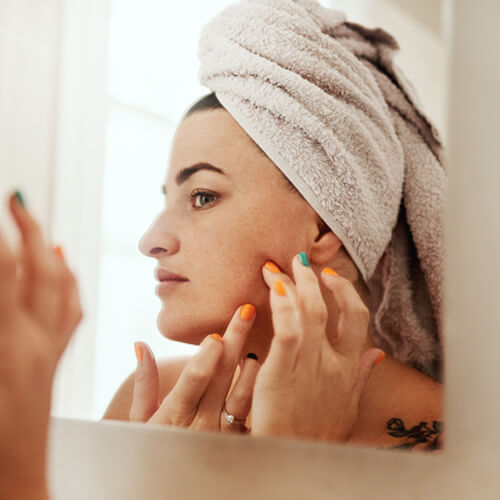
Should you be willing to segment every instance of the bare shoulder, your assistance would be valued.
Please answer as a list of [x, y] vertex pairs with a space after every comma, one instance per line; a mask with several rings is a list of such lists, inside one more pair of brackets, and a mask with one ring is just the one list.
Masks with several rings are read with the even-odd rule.
[[414, 369], [394, 359], [387, 358], [374, 369], [360, 401], [359, 416], [351, 441], [354, 444], [363, 444], [391, 448], [414, 449], [436, 449], [441, 447], [442, 433], [443, 391], [442, 384]]
[[[129, 420], [129, 413], [132, 402], [134, 383], [135, 369], [123, 382], [115, 394], [108, 406], [102, 418], [102, 419], [125, 420]], [[185, 365], [190, 357], [179, 357], [160, 360], [157, 361], [159, 376], [160, 401], [168, 394], [175, 384]]]

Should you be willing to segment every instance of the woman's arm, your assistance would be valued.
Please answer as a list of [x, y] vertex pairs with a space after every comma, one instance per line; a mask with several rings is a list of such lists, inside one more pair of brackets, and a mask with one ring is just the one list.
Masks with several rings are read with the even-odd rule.
[[294, 257], [292, 266], [294, 279], [279, 271], [272, 273], [264, 267], [264, 278], [269, 287], [274, 333], [270, 351], [257, 377], [253, 398], [252, 433], [260, 435], [273, 435], [415, 450], [428, 446], [436, 448], [440, 443], [442, 429], [441, 420], [442, 387], [439, 383], [419, 372], [389, 357], [380, 356], [380, 348], [366, 348], [369, 322], [369, 312], [350, 281], [328, 271], [322, 272], [320, 278], [333, 295], [340, 312], [335, 332], [330, 341], [326, 334], [327, 312], [319, 286], [319, 280], [304, 258]]
[[[275, 436], [336, 442], [348, 442], [358, 418], [360, 398], [373, 367], [383, 358], [384, 354], [380, 349], [373, 347], [366, 349], [369, 319], [369, 312], [350, 281], [327, 268], [317, 277], [304, 253], [300, 253], [292, 259], [293, 279], [280, 271], [263, 268], [264, 278], [270, 289], [270, 300], [274, 333], [269, 353], [260, 370], [255, 383], [252, 406], [252, 433], [256, 435]], [[333, 295], [340, 315], [331, 341], [327, 333], [328, 310], [319, 285], [319, 278]]]
[[375, 446], [385, 448], [398, 448], [416, 451], [425, 450], [433, 451], [441, 447], [443, 436], [443, 392], [442, 384], [414, 369], [388, 356], [373, 370], [360, 400], [358, 420], [350, 442], [354, 444]]
[[48, 499], [46, 473], [47, 439], [53, 379], [59, 361], [82, 315], [75, 277], [63, 261], [62, 253], [56, 254], [50, 245], [46, 245], [40, 227], [14, 195], [9, 200], [9, 208], [21, 235], [21, 246], [18, 255], [14, 254], [0, 233], [0, 366], [0, 499], [44, 500]]

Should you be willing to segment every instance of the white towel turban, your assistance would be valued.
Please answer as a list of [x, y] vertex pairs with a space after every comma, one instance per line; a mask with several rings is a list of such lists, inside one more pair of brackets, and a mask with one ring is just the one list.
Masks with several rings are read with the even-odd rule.
[[382, 29], [369, 29], [346, 21], [344, 13], [323, 7], [314, 0], [243, 0], [225, 9], [204, 27], [199, 43], [200, 81], [215, 93], [224, 107], [294, 185], [341, 241], [360, 271], [371, 292], [371, 320], [374, 338], [379, 346], [400, 360], [438, 379], [441, 375], [442, 300], [444, 247], [443, 233], [446, 181], [440, 136], [423, 112], [413, 89], [392, 61], [399, 46], [393, 37]]

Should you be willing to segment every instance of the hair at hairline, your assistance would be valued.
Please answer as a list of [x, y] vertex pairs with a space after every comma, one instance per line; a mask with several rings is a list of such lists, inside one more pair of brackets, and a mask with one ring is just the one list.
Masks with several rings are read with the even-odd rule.
[[[214, 92], [213, 92], [204, 96], [194, 103], [188, 110], [182, 118], [183, 120], [196, 112], [201, 111], [216, 109], [225, 109], [218, 99]], [[280, 169], [278, 169], [279, 172], [287, 182], [287, 185], [290, 190], [297, 193], [298, 195], [302, 196], [294, 185], [290, 181]], [[249, 138], [250, 140], [255, 146], [259, 152], [267, 157], [266, 153], [262, 150], [258, 144], [250, 137]]]

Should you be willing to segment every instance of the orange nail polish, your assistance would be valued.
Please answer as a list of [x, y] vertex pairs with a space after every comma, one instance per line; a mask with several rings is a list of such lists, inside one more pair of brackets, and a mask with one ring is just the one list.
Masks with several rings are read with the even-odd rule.
[[253, 317], [255, 313], [255, 307], [251, 304], [245, 304], [240, 311], [240, 318], [244, 319], [245, 320], [251, 320]]
[[373, 367], [377, 366], [386, 356], [386, 353], [384, 352], [382, 352], [375, 361], [373, 365]]
[[328, 267], [326, 267], [322, 270], [327, 274], [333, 276], [338, 276], [338, 273], [336, 272], [332, 269]]
[[219, 335], [221, 334], [216, 333], [212, 333], [210, 336], [219, 341], [223, 342], [223, 338]]
[[281, 271], [279, 267], [277, 265], [270, 261], [268, 261], [265, 263], [265, 267], [269, 270], [274, 273], [280, 273]]
[[65, 258], [64, 253], [61, 246], [59, 245], [54, 248], [54, 250], [55, 252], [62, 261], [65, 262]]
[[143, 358], [143, 351], [141, 346], [139, 343], [135, 342], [134, 345], [136, 357], [139, 362], [141, 362]]
[[280, 281], [276, 281], [274, 284], [274, 288], [277, 293], [281, 296], [286, 296], [286, 290], [282, 282]]

